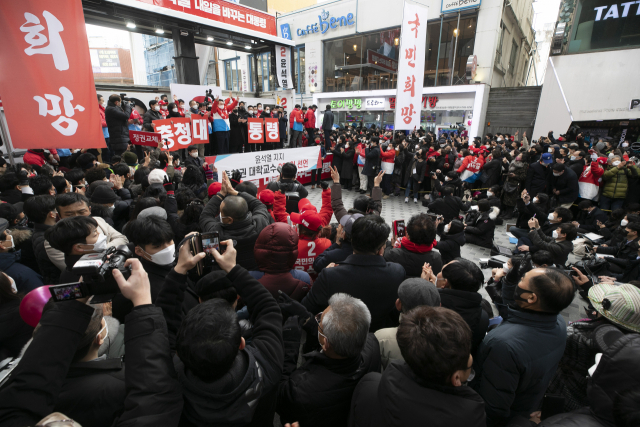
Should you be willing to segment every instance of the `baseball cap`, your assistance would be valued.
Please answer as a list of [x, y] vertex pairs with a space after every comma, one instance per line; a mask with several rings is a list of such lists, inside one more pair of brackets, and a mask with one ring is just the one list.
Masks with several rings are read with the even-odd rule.
[[543, 155], [542, 153], [541, 160], [544, 162], [542, 163], [548, 164], [553, 163], [553, 157], [551, 153], [544, 153]]
[[306, 198], [303, 198], [299, 200], [298, 205], [299, 212], [301, 213], [309, 209], [311, 209], [315, 211], [317, 211], [317, 210], [313, 204]]
[[627, 330], [635, 332], [640, 332], [640, 289], [630, 284], [623, 284], [619, 286], [608, 284], [597, 284], [590, 288], [588, 294], [589, 299], [594, 308], [603, 316], [612, 322]]
[[419, 306], [425, 305], [433, 307], [439, 307], [441, 303], [440, 295], [435, 285], [422, 278], [411, 278], [403, 281], [398, 288], [398, 296], [403, 306], [403, 311], [407, 311]]
[[340, 219], [340, 223], [345, 231], [346, 234], [349, 235], [351, 234], [353, 223], [358, 219], [364, 217], [364, 215], [355, 213], [357, 214], [346, 215], [344, 216]]
[[274, 205], [275, 195], [273, 191], [268, 189], [265, 189], [258, 194], [258, 198], [263, 204], [268, 205]]
[[163, 184], [164, 182], [165, 176], [168, 180], [168, 177], [166, 173], [161, 169], [154, 169], [149, 173], [148, 177], [148, 181], [150, 185], [153, 184]]
[[210, 198], [220, 192], [222, 185], [220, 182], [214, 182], [210, 184], [208, 188], [208, 194], [209, 198]]
[[314, 209], [307, 209], [303, 212], [299, 214], [294, 212], [290, 213], [290, 218], [293, 223], [302, 225], [307, 228], [313, 231], [319, 230], [322, 226], [322, 217], [316, 212], [314, 207]]
[[608, 161], [608, 158], [606, 157], [598, 157], [596, 161], [601, 165], [606, 165]]

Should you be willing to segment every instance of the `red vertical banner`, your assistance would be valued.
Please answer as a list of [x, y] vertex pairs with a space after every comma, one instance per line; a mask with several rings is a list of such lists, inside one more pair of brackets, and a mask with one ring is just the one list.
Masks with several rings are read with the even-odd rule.
[[[18, 1], [3, 1], [0, 16], [0, 26], [3, 36], [0, 45], [0, 92], [14, 148], [98, 148], [106, 146], [102, 131], [81, 0], [22, 0]], [[25, 112], [35, 112], [38, 114], [25, 114]]]
[[264, 143], [264, 136], [263, 119], [259, 118], [248, 118], [248, 143]]
[[179, 149], [185, 148], [192, 144], [193, 140], [191, 132], [191, 120], [188, 118], [179, 118], [173, 117], [168, 119], [156, 120], [153, 121], [155, 132], [160, 134], [163, 144], [162, 151], [175, 151]]
[[200, 144], [209, 142], [208, 135], [208, 115], [202, 116], [198, 114], [191, 114], [191, 120], [192, 132], [193, 144]]
[[279, 127], [279, 123], [277, 118], [265, 118], [265, 130], [266, 142], [272, 143], [275, 142], [280, 142]]

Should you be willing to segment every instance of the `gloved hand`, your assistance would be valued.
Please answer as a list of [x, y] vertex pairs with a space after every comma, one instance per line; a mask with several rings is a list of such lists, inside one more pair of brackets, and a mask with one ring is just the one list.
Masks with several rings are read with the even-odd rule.
[[170, 181], [169, 180], [167, 176], [165, 176], [163, 184], [163, 186], [167, 193], [167, 195], [174, 195], [174, 186], [172, 182]]
[[213, 175], [214, 173], [207, 163], [206, 162], [203, 166], [203, 167], [207, 181], [213, 179]]
[[278, 300], [280, 308], [282, 312], [284, 317], [298, 316], [300, 321], [304, 322], [313, 316], [300, 302], [296, 301], [291, 298], [286, 294], [279, 290], [278, 293]]
[[231, 178], [231, 182], [234, 189], [235, 187], [235, 186], [241, 182], [242, 177], [242, 173], [238, 170], [233, 170]]

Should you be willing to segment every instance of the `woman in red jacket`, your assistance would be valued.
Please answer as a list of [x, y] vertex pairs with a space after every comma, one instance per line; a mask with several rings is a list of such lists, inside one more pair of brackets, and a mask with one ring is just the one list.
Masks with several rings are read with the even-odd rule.
[[391, 180], [394, 168], [395, 153], [395, 145], [392, 141], [385, 146], [382, 146], [381, 157], [381, 170], [385, 172], [383, 179], [381, 184], [382, 190], [385, 194], [384, 199], [388, 199], [391, 192]]

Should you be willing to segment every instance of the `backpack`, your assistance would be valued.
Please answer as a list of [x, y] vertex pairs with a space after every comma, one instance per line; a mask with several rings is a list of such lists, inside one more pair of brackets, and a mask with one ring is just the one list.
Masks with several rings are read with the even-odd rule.
[[301, 184], [297, 182], [278, 182], [278, 188], [283, 191], [286, 197], [286, 212], [289, 213], [294, 212], [299, 213], [298, 203], [301, 199], [300, 194]]

